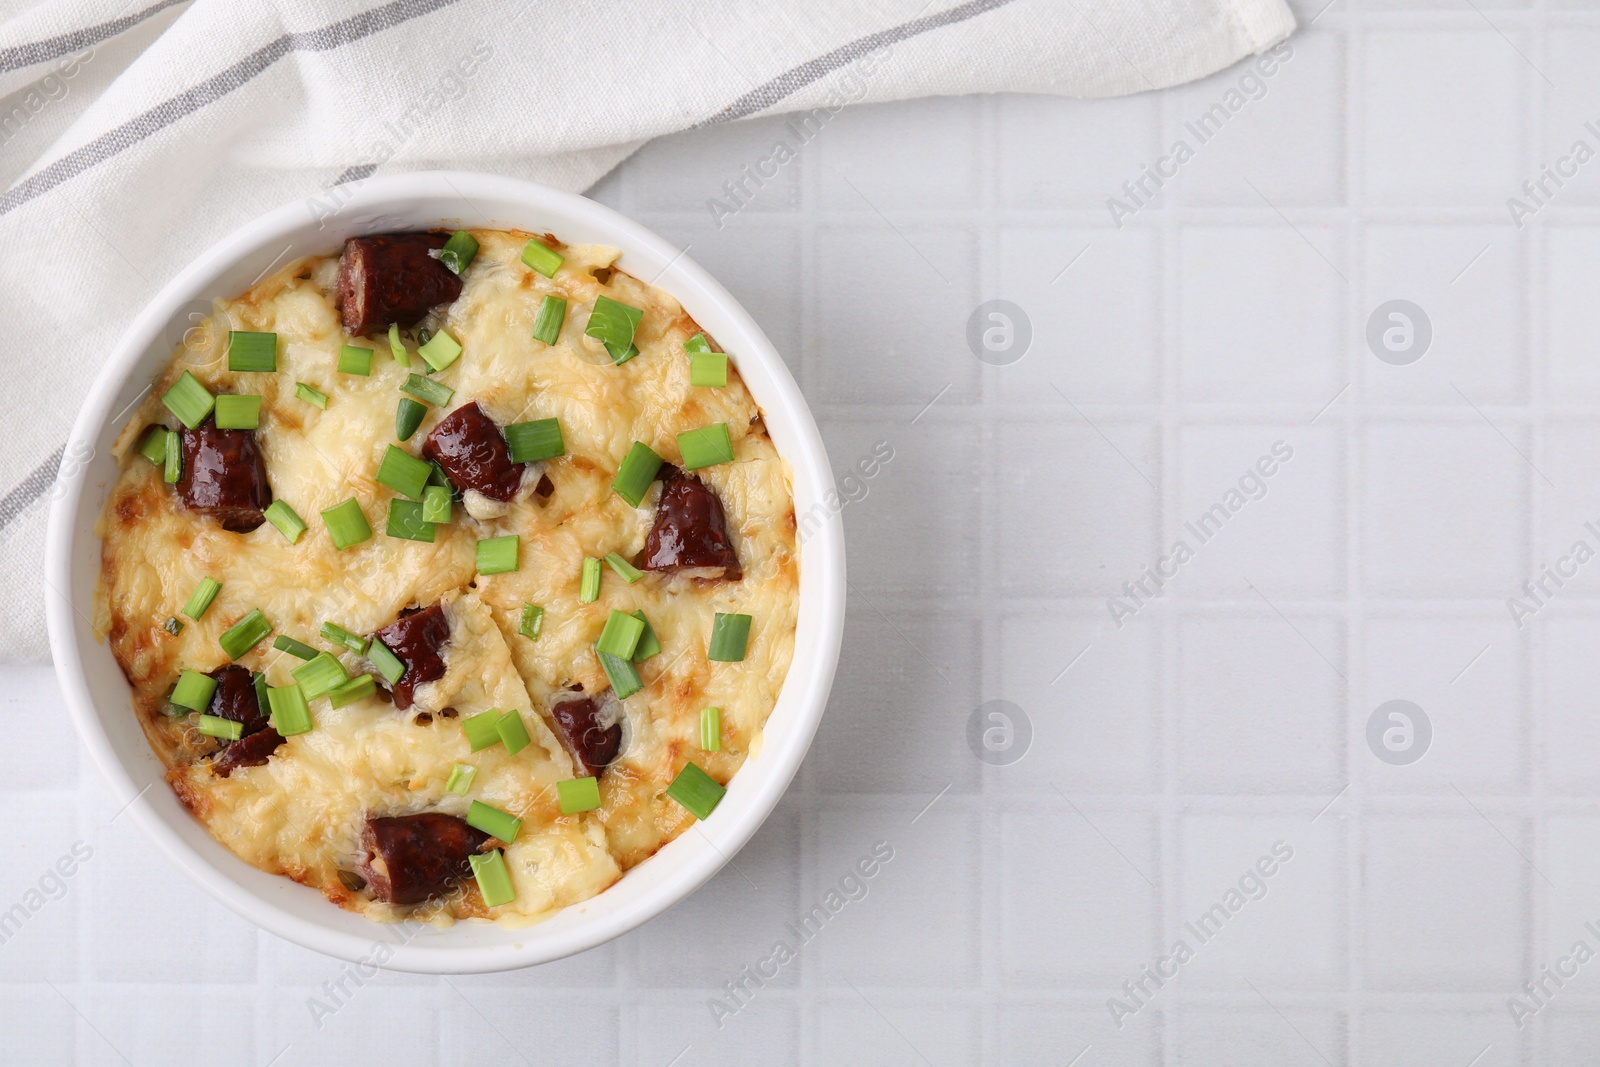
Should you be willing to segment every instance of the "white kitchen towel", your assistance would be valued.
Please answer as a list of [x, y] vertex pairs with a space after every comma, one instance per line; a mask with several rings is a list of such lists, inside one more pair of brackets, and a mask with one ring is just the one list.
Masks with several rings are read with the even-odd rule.
[[718, 0], [562, 5], [536, 0], [251, 0], [45, 0], [0, 21], [0, 241], [0, 303], [10, 355], [11, 434], [0, 463], [0, 659], [45, 659], [41, 575], [45, 512], [77, 403], [125, 324], [173, 273], [219, 237], [270, 207], [382, 172], [443, 167], [503, 172], [574, 190], [585, 189], [646, 140], [681, 130], [754, 116], [935, 95], [1006, 91], [1102, 97], [1159, 89], [1204, 76], [1284, 40], [1295, 24], [1283, 0], [822, 0], [799, 7]]

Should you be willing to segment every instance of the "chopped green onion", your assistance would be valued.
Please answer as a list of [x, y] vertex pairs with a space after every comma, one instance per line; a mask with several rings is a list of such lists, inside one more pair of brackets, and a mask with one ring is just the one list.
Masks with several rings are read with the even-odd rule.
[[460, 275], [473, 260], [479, 249], [479, 243], [469, 232], [462, 230], [454, 233], [446, 242], [440, 251], [439, 262], [455, 274]]
[[502, 850], [494, 850], [490, 852], [470, 855], [469, 862], [485, 906], [494, 907], [509, 903], [517, 899]]
[[563, 257], [535, 238], [528, 241], [521, 254], [521, 259], [524, 264], [547, 278], [552, 278], [563, 262]]
[[302, 400], [307, 402], [320, 409], [326, 409], [328, 402], [328, 395], [306, 383], [296, 381], [296, 395]]
[[521, 463], [546, 460], [558, 457], [566, 453], [560, 423], [555, 417], [508, 425], [503, 430], [512, 462]]
[[417, 334], [417, 339], [419, 347], [419, 355], [420, 353], [420, 346], [427, 344], [433, 334], [429, 329], [423, 327], [418, 329]]
[[407, 351], [401, 337], [398, 323], [393, 323], [389, 326], [388, 335], [388, 341], [393, 358], [403, 367], [409, 368], [411, 364]]
[[617, 366], [624, 363], [637, 354], [637, 348], [632, 344], [635, 333], [643, 314], [642, 309], [631, 307], [605, 296], [600, 296], [596, 299], [585, 334], [601, 341]]
[[208, 714], [201, 714], [198, 719], [196, 725], [198, 732], [204, 735], [232, 741], [241, 739], [243, 733], [243, 723], [222, 717]]
[[259, 671], [252, 671], [252, 684], [257, 700], [258, 709], [269, 709], [269, 698], [267, 681], [264, 673]]
[[344, 344], [341, 348], [336, 369], [341, 373], [359, 376], [370, 376], [374, 352], [371, 348], [356, 345]]
[[165, 443], [163, 450], [163, 481], [167, 484], [175, 484], [180, 480], [182, 472], [182, 451], [180, 437], [178, 431], [162, 430]]
[[256, 395], [219, 394], [215, 399], [214, 418], [218, 429], [257, 429], [259, 425], [262, 396]]
[[717, 707], [707, 707], [702, 710], [700, 718], [700, 747], [706, 751], [721, 751], [721, 710]]
[[509, 710], [497, 720], [497, 732], [509, 754], [515, 754], [528, 746], [532, 742], [520, 713], [514, 710]]
[[320, 633], [323, 639], [340, 646], [359, 655], [365, 655], [369, 647], [369, 639], [356, 634], [332, 622], [326, 622], [322, 625]]
[[597, 650], [625, 660], [631, 660], [644, 630], [644, 623], [634, 616], [613, 608], [599, 638], [594, 645]]
[[691, 353], [690, 362], [690, 376], [692, 385], [702, 387], [726, 388], [728, 379], [728, 357], [725, 353], [703, 352]]
[[286, 635], [280, 635], [273, 641], [273, 647], [305, 661], [313, 660], [319, 655], [319, 651], [313, 647], [305, 644]]
[[520, 619], [519, 632], [522, 636], [532, 639], [538, 637], [542, 629], [545, 611], [543, 607], [529, 603], [524, 605]]
[[715, 613], [707, 656], [709, 660], [721, 662], [740, 662], [745, 658], [752, 616], [745, 614], [731, 614]]
[[466, 821], [472, 827], [508, 843], [514, 842], [521, 829], [521, 819], [479, 801], [474, 800], [471, 804]]
[[450, 482], [443, 469], [437, 462], [432, 462], [433, 471], [428, 484], [445, 488], [453, 491], [453, 487]]
[[590, 557], [585, 557], [581, 565], [579, 599], [580, 603], [590, 603], [597, 600], [600, 592], [601, 584], [601, 561]]
[[308, 732], [313, 728], [307, 699], [297, 683], [284, 687], [268, 687], [271, 726], [281, 735], [286, 737]]
[[699, 428], [676, 435], [682, 457], [684, 469], [693, 471], [707, 466], [734, 460], [734, 452], [730, 434], [726, 423], [720, 423], [712, 426]]
[[314, 659], [291, 671], [303, 694], [309, 700], [323, 695], [348, 681], [348, 676], [340, 661], [327, 652], [320, 652]]
[[323, 510], [321, 514], [336, 548], [341, 551], [366, 541], [372, 536], [372, 530], [357, 500], [351, 498], [333, 507]]
[[[450, 523], [452, 515], [452, 494], [448, 487], [429, 484], [423, 490], [421, 520], [431, 524]], [[429, 468], [429, 478], [433, 476], [434, 470], [430, 463]]]
[[602, 666], [612, 685], [615, 695], [620, 699], [628, 697], [643, 688], [643, 683], [632, 663], [626, 659], [622, 659], [608, 653], [596, 651]]
[[210, 414], [214, 405], [214, 397], [190, 372], [184, 371], [177, 380], [162, 396], [162, 403], [190, 430], [196, 429]]
[[462, 353], [461, 345], [445, 329], [441, 329], [424, 344], [419, 347], [418, 352], [435, 371], [442, 371], [455, 362]]
[[199, 733], [204, 735], [232, 741], [241, 739], [243, 733], [243, 723], [222, 717], [208, 714], [201, 714], [198, 719], [196, 726]]
[[163, 629], [170, 634], [174, 636], [181, 634], [184, 625], [180, 620], [175, 617], [170, 617], [163, 625]]
[[182, 449], [180, 436], [178, 431], [169, 430], [165, 432], [166, 443], [164, 451], [164, 466], [163, 481], [168, 484], [175, 484], [180, 480], [182, 472]]
[[643, 572], [636, 568], [616, 552], [605, 555], [604, 560], [618, 576], [622, 578], [626, 583], [631, 584], [637, 581], [643, 576]]
[[476, 752], [502, 742], [498, 726], [500, 714], [497, 710], [490, 710], [462, 720], [462, 729], [472, 751]]
[[711, 344], [703, 330], [685, 341], [684, 348], [686, 352], [692, 354], [712, 352]]
[[643, 632], [632, 657], [633, 662], [640, 663], [662, 652], [662, 647], [653, 629], [643, 611], [639, 610], [632, 614], [644, 624]]
[[422, 422], [427, 410], [426, 406], [408, 397], [402, 397], [399, 402], [396, 417], [396, 438], [401, 441], [406, 441], [414, 434]]
[[633, 507], [639, 507], [663, 462], [662, 457], [641, 442], [635, 441], [620, 465], [611, 488]]
[[520, 541], [519, 535], [513, 534], [483, 539], [477, 541], [476, 550], [477, 571], [481, 576], [518, 571], [519, 567], [518, 557]]
[[264, 517], [275, 526], [291, 544], [295, 544], [303, 533], [307, 530], [307, 526], [289, 504], [280, 499], [275, 501], [264, 510]]
[[580, 778], [558, 781], [557, 786], [560, 809], [563, 814], [575, 814], [601, 808], [601, 800], [597, 779], [592, 776]]
[[178, 681], [169, 699], [172, 704], [196, 711], [204, 711], [209, 705], [218, 684], [217, 680], [202, 673], [190, 670], [186, 670], [181, 673]]
[[197, 729], [200, 734], [232, 741], [240, 740], [243, 734], [243, 723], [218, 716], [202, 714], [197, 721]]
[[[311, 660], [291, 672], [307, 700], [348, 690], [343, 704], [376, 690], [370, 675], [362, 674], [351, 678], [346, 672], [341, 662], [328, 652], [317, 652]], [[366, 679], [366, 687], [362, 686], [361, 679]], [[358, 692], [362, 688], [366, 688], [367, 692]]]
[[331, 707], [340, 708], [361, 699], [373, 696], [377, 687], [373, 675], [363, 672], [328, 692]]
[[228, 339], [228, 369], [235, 372], [275, 372], [277, 368], [277, 334], [268, 332], [230, 331]]
[[429, 462], [416, 458], [394, 445], [389, 445], [381, 461], [375, 479], [378, 483], [389, 487], [404, 496], [420, 500], [432, 471], [432, 466]]
[[553, 345], [557, 342], [564, 319], [567, 303], [566, 299], [547, 294], [543, 299], [538, 310], [533, 328], [533, 338], [547, 345]]
[[221, 583], [210, 577], [203, 577], [182, 609], [183, 614], [196, 621], [200, 620], [211, 605], [221, 588]]
[[167, 429], [160, 426], [152, 426], [146, 434], [138, 448], [139, 452], [155, 465], [160, 466], [164, 464], [167, 450]]
[[401, 387], [401, 391], [432, 404], [443, 407], [449, 404], [454, 394], [454, 390], [424, 376], [411, 373]]
[[475, 766], [457, 763], [453, 765], [445, 789], [464, 797], [470, 788], [477, 771]]
[[665, 793], [701, 820], [706, 819], [716, 807], [726, 793], [725, 787], [718, 783], [696, 764], [691, 762], [685, 764]]
[[272, 627], [259, 608], [252, 610], [238, 621], [218, 638], [219, 645], [231, 660], [237, 660], [250, 651], [271, 632]]
[[402, 678], [406, 670], [405, 664], [379, 639], [375, 637], [371, 640], [367, 653], [368, 659], [376, 668], [381, 676], [392, 686]]
[[391, 499], [386, 528], [386, 536], [422, 543], [434, 543], [436, 539], [436, 525], [424, 520], [424, 505], [418, 502], [397, 497]]

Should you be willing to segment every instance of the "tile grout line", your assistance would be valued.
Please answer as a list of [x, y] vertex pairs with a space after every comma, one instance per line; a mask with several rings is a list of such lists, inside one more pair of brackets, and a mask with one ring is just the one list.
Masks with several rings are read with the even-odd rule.
[[[1545, 432], [1547, 392], [1543, 360], [1532, 358], [1535, 352], [1544, 352], [1545, 298], [1544, 283], [1547, 230], [1535, 220], [1523, 240], [1513, 239], [1514, 277], [1521, 282], [1520, 312], [1526, 372], [1526, 396], [1532, 414], [1526, 444], [1539, 471], [1549, 468], [1548, 439]], [[1520, 827], [1523, 840], [1541, 871], [1551, 869], [1545, 847], [1548, 837], [1544, 723], [1536, 711], [1543, 686], [1532, 657], [1532, 635], [1543, 624], [1535, 623], [1534, 629], [1520, 634], [1514, 644], [1520, 672], [1518, 694], [1524, 698], [1520, 712], [1527, 740], [1523, 755], [1524, 789], [1531, 785], [1535, 816]], [[1523, 973], [1533, 973], [1541, 946], [1549, 942], [1550, 889], [1523, 868], [1524, 920]], [[1522, 143], [1523, 158], [1534, 162], [1547, 115], [1552, 89], [1524, 68], [1521, 84], [1524, 88]], [[1554, 491], [1540, 480], [1528, 477], [1526, 544], [1528, 574], [1536, 573], [1536, 561]], [[1533, 16], [1537, 26], [1531, 46], [1541, 70], [1548, 67], [1548, 16], [1541, 3]], [[1548, 1037], [1548, 1023], [1523, 1033], [1518, 1058], [1529, 1064], [1535, 1040]]]
[[1353, 280], [1346, 291], [1346, 369], [1354, 390], [1338, 412], [1343, 458], [1345, 529], [1345, 662], [1349, 677], [1345, 684], [1345, 769], [1350, 786], [1342, 819], [1330, 824], [1341, 828], [1338, 845], [1343, 860], [1344, 1033], [1345, 1051], [1364, 1046], [1365, 1018], [1359, 1007], [1364, 990], [1365, 914], [1361, 892], [1361, 863], [1367, 830], [1365, 774], [1358, 774], [1355, 765], [1366, 743], [1361, 698], [1366, 682], [1366, 610], [1360, 552], [1363, 511], [1357, 486], [1364, 483], [1366, 453], [1362, 441], [1368, 397], [1365, 355], [1354, 339], [1363, 336], [1365, 291], [1369, 282], [1365, 262], [1366, 184], [1364, 180], [1366, 96], [1362, 79], [1367, 62], [1367, 12], [1361, 9], [1351, 18], [1355, 25], [1344, 35], [1347, 96], [1344, 115], [1345, 202], [1357, 222], [1346, 236]]
[[[1155, 605], [1157, 634], [1152, 638], [1162, 667], [1154, 743], [1159, 762], [1159, 783], [1164, 811], [1151, 825], [1158, 864], [1154, 908], [1158, 928], [1156, 951], [1174, 942], [1182, 926], [1181, 905], [1183, 896], [1182, 817], [1171, 813], [1180, 797], [1181, 766], [1178, 751], [1183, 710], [1181, 706], [1180, 624], [1182, 620], [1174, 600]], [[1160, 520], [1156, 549], [1159, 554], [1168, 537], [1180, 527], [1181, 496], [1178, 475], [1181, 459], [1179, 437], [1183, 325], [1180, 276], [1184, 250], [1182, 214], [1163, 203], [1156, 217], [1160, 227], [1157, 311], [1161, 322], [1160, 413], [1154, 452], [1161, 456], [1159, 506]], [[1182, 996], [1156, 1006], [1153, 1027], [1158, 1057], [1163, 1064], [1175, 1063], [1179, 1051], [1172, 1038]], [[1161, 105], [1162, 132], [1181, 119], [1176, 112], [1176, 93], [1163, 94]], [[1183, 187], [1176, 186], [1172, 198], [1182, 203]]]
[[[981, 98], [975, 117], [978, 127], [974, 143], [981, 145], [977, 177], [982, 223], [977, 235], [979, 275], [975, 301], [1008, 296], [1000, 291], [998, 207], [998, 162], [1002, 148], [995, 96]], [[978, 1042], [981, 1062], [1000, 1062], [1000, 979], [996, 963], [1000, 950], [1004, 897], [995, 889], [999, 879], [983, 878], [979, 880], [979, 977]], [[978, 763], [978, 787], [982, 810], [979, 849], [985, 870], [1003, 871], [1005, 819], [992, 800], [999, 787], [995, 777], [1009, 769]], [[993, 412], [1005, 367], [983, 366], [977, 380], [981, 408], [980, 421], [986, 464], [984, 493], [999, 493], [1002, 482], [997, 448], [991, 447], [998, 433]], [[982, 597], [978, 703], [1001, 696], [1001, 678], [992, 651], [1002, 647], [1003, 601], [997, 613], [989, 597]], [[981, 587], [999, 589], [1000, 537], [998, 507], [984, 507], [980, 529]], [[1037, 740], [1038, 726], [1054, 709], [1035, 708], [1030, 746]], [[957, 358], [977, 358], [972, 353], [963, 351]]]

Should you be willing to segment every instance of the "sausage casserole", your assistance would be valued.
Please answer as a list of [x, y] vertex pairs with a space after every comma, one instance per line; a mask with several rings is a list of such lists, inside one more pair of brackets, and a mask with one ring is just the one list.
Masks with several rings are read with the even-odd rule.
[[248, 863], [319, 889], [333, 902], [377, 920], [478, 918], [523, 925], [596, 895], [715, 807], [734, 772], [756, 750], [792, 659], [800, 564], [789, 474], [736, 370], [672, 297], [616, 269], [616, 251], [517, 232], [477, 230], [351, 238], [338, 253], [299, 259], [213, 311], [190, 335], [116, 442], [121, 471], [100, 524], [103, 547], [95, 620], [132, 687], [134, 708], [178, 798], [217, 839]]

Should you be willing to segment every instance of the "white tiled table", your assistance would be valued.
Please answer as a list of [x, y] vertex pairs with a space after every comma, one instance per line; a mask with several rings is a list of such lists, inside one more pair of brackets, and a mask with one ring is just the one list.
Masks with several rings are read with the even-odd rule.
[[[793, 791], [736, 865], [671, 914], [600, 950], [537, 971], [450, 980], [383, 974], [318, 1028], [307, 1005], [344, 967], [255, 931], [197, 893], [128, 826], [75, 746], [44, 668], [0, 670], [0, 738], [11, 817], [0, 825], [0, 910], [19, 900], [76, 840], [94, 849], [84, 867], [0, 949], [0, 1058], [22, 1062], [400, 1063], [861, 1064], [1579, 1064], [1600, 1058], [1600, 962], [1588, 962], [1519, 1030], [1505, 1002], [1600, 925], [1600, 562], [1588, 563], [1519, 631], [1505, 603], [1600, 519], [1600, 162], [1591, 162], [1519, 231], [1504, 201], [1566, 151], [1600, 112], [1600, 12], [1575, 4], [1334, 3], [1272, 77], [1124, 228], [1114, 228], [1104, 203], [1240, 80], [1239, 70], [1166, 94], [1090, 103], [1045, 99], [958, 99], [856, 109], [842, 115], [720, 230], [704, 202], [765, 151], [782, 124], [771, 119], [652, 144], [600, 185], [596, 195], [683, 244], [748, 304], [793, 364], [842, 474], [882, 440], [895, 456], [845, 508], [853, 588], [845, 651], [829, 715]], [[720, 1029], [708, 1006], [881, 841], [894, 859]], [[1281, 440], [1294, 453], [1121, 629], [1105, 603], [1157, 559]], [[980, 363], [964, 340], [970, 312], [993, 297], [1014, 301], [1031, 322], [1031, 349], [1007, 367]], [[1363, 340], [1372, 309], [1399, 297], [1424, 308], [1435, 337], [1420, 362], [1382, 363]], [[1431, 748], [1410, 766], [1382, 762], [1367, 743], [1368, 716], [1392, 699], [1415, 701], [1433, 724]], [[986, 766], [967, 745], [968, 719], [990, 699], [1017, 704], [1032, 732], [1021, 761]], [[1194, 955], [1118, 1030], [1106, 1003], [1182, 937]], [[1221, 901], [1227, 916], [1203, 943], [1188, 928]], [[1281, 840], [1293, 856], [1257, 882], [1255, 865]]]

